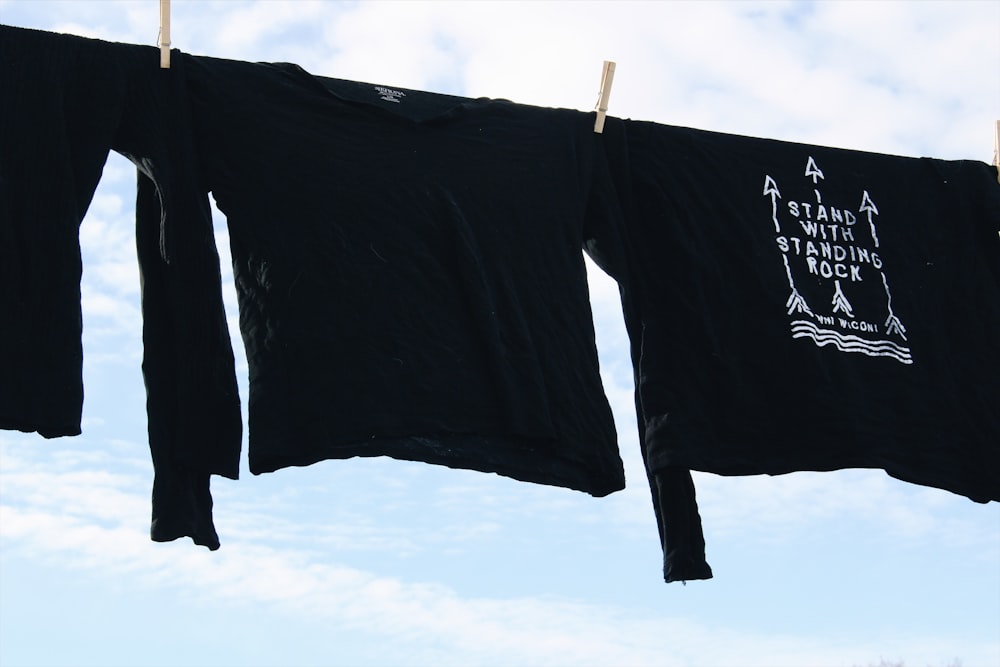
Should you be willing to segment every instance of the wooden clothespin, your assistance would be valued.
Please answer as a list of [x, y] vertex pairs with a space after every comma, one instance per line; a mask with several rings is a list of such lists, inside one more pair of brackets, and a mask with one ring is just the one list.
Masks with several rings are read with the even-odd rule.
[[597, 113], [594, 129], [595, 133], [603, 133], [604, 126], [615, 69], [616, 64], [612, 61], [604, 61], [602, 73], [601, 87], [596, 109]]
[[995, 124], [994, 160], [994, 164], [998, 170], [998, 184], [1000, 184], [1000, 120], [997, 120]]
[[158, 40], [158, 45], [160, 49], [160, 67], [165, 69], [170, 67], [170, 0], [160, 0], [160, 30]]

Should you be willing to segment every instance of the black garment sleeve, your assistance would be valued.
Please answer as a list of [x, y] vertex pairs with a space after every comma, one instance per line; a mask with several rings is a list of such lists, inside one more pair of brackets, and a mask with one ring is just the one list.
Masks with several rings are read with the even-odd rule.
[[168, 70], [159, 69], [157, 49], [0, 26], [0, 85], [10, 97], [0, 120], [0, 223], [2, 284], [0, 306], [13, 325], [0, 328], [0, 363], [11, 371], [0, 378], [0, 427], [40, 432], [45, 437], [79, 434], [83, 394], [81, 332], [79, 227], [98, 183], [110, 149], [128, 157], [139, 169], [136, 236], [142, 286], [144, 362], [150, 446], [155, 470], [151, 537], [159, 542], [185, 536], [214, 549], [220, 544], [211, 519], [210, 474], [237, 478], [242, 428], [233, 359], [222, 303], [218, 261], [206, 191], [201, 188], [191, 135], [181, 58]]
[[184, 72], [185, 59], [175, 52], [170, 70], [161, 69], [148, 47], [135, 47], [144, 53], [133, 77], [144, 85], [132, 85], [114, 147], [137, 165], [136, 239], [143, 289], [143, 372], [146, 386], [149, 439], [155, 470], [151, 535], [155, 541], [169, 541], [185, 535], [213, 550], [220, 545], [213, 523], [209, 478], [211, 473], [237, 479], [242, 427], [232, 350], [222, 301], [220, 271], [206, 189], [202, 186], [192, 133]]
[[650, 466], [646, 441], [646, 418], [640, 393], [643, 344], [642, 280], [636, 261], [637, 255], [625, 227], [634, 214], [630, 176], [631, 172], [624, 121], [607, 117], [604, 130], [600, 137], [607, 159], [604, 163], [608, 171], [601, 176], [613, 185], [608, 188], [617, 194], [620, 215], [604, 217], [588, 227], [588, 238], [584, 246], [589, 256], [618, 283], [634, 369], [635, 397], [639, 442], [646, 472], [663, 555], [663, 575], [666, 582], [709, 579], [714, 575], [706, 559], [704, 535], [691, 473], [688, 469], [676, 466], [655, 470]]
[[79, 434], [83, 400], [80, 283], [82, 269], [78, 236], [79, 228], [101, 176], [127, 92], [123, 64], [105, 47], [78, 39], [0, 26], [0, 85], [5, 101], [0, 107], [0, 240], [0, 311], [5, 319], [0, 331], [0, 427], [55, 437]]

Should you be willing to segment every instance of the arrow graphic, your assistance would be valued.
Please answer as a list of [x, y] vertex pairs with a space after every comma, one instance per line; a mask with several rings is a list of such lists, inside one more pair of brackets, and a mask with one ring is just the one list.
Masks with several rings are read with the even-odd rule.
[[854, 317], [852, 307], [843, 292], [839, 280], [835, 280], [835, 292], [832, 300], [833, 310], [834, 313], [840, 311], [849, 317]]
[[786, 255], [783, 252], [782, 256], [791, 292], [790, 296], [786, 302], [787, 314], [791, 315], [794, 312], [804, 312], [813, 315], [804, 298], [796, 290]]
[[774, 180], [769, 175], [765, 175], [764, 189], [762, 194], [766, 195], [770, 195], [772, 203], [772, 219], [777, 233], [780, 233], [780, 226], [777, 219], [777, 208], [776, 199], [781, 197], [780, 193]]
[[906, 330], [899, 318], [893, 313], [891, 302], [891, 295], [884, 272], [880, 271], [887, 298], [887, 305], [888, 317], [885, 322], [887, 329], [887, 334], [898, 334], [903, 340], [907, 340], [905, 333]]
[[885, 325], [887, 328], [887, 334], [891, 335], [895, 333], [899, 335], [903, 340], [907, 340], [905, 333], [905, 329], [899, 319], [895, 315], [891, 315], [886, 319]]
[[793, 290], [789, 298], [786, 302], [787, 312], [790, 316], [794, 312], [804, 312], [812, 315], [811, 311], [808, 307], [804, 299], [797, 291]]
[[812, 176], [814, 185], [821, 179], [825, 178], [823, 172], [818, 167], [814, 159], [810, 156], [807, 161], [805, 172], [805, 176]]
[[873, 240], [876, 248], [879, 247], [879, 243], [872, 216], [874, 215], [878, 215], [879, 213], [877, 208], [871, 199], [869, 194], [866, 189], [863, 193], [862, 202], [859, 210], [866, 213], [868, 221], [870, 225]]

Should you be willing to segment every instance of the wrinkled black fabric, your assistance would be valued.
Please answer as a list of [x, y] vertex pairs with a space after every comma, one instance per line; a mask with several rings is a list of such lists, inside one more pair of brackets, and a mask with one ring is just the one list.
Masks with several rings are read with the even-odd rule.
[[0, 426], [52, 437], [79, 434], [82, 399], [79, 227], [112, 149], [138, 166], [137, 247], [142, 278], [144, 371], [154, 472], [152, 538], [165, 541], [184, 536], [215, 549], [210, 474], [237, 478], [241, 421], [206, 191], [227, 215], [250, 379], [250, 466], [254, 474], [336, 458], [381, 455], [483, 471], [605, 495], [625, 486], [611, 414], [601, 386], [581, 246], [619, 283], [633, 361], [640, 442], [662, 546], [666, 582], [711, 578], [691, 470], [737, 475], [863, 467], [986, 502], [1000, 499], [1000, 238], [1000, 194], [995, 169], [978, 162], [903, 158], [609, 119], [602, 136], [592, 133], [593, 114], [463, 98], [312, 76], [292, 64], [251, 64], [173, 53], [171, 70], [159, 70], [157, 49], [0, 26], [0, 87], [8, 100], [0, 114], [0, 310], [10, 316], [0, 330]]
[[[642, 380], [640, 371], [643, 367], [643, 311], [656, 305], [655, 281], [649, 281], [638, 261], [644, 251], [635, 246], [647, 240], [629, 231], [637, 212], [632, 192], [632, 168], [625, 132], [626, 122], [616, 118], [607, 118], [601, 140], [609, 163], [609, 175], [619, 196], [620, 215], [612, 218], [585, 242], [585, 248], [590, 257], [618, 282], [623, 309], [624, 321], [630, 340], [630, 354], [633, 361], [634, 400], [637, 419], [639, 441], [662, 551], [664, 580], [668, 583], [676, 581], [702, 580], [712, 578], [713, 572], [706, 558], [704, 535], [690, 469], [674, 465], [656, 467], [650, 466], [643, 392], [639, 391]], [[648, 300], [644, 295], [649, 289], [653, 294]]]
[[[981, 503], [1000, 499], [1000, 197], [995, 168], [979, 162], [908, 158], [735, 136], [625, 120], [628, 172], [625, 239], [597, 240], [595, 251], [611, 274], [623, 277], [623, 304], [632, 344], [646, 462], [656, 479], [672, 476], [684, 488], [683, 469], [727, 475], [769, 474], [877, 467], [902, 480], [947, 490]], [[661, 512], [673, 515], [681, 537], [699, 548], [693, 492], [655, 493]], [[624, 246], [617, 255], [603, 246]]]
[[249, 461], [254, 474], [336, 458], [382, 455], [497, 473], [521, 480], [567, 487], [602, 496], [625, 486], [611, 412], [600, 379], [582, 248], [584, 240], [617, 209], [590, 114], [520, 105], [501, 100], [473, 100], [311, 76], [297, 66], [187, 57], [186, 69], [205, 183], [228, 220], [242, 331], [250, 369]]
[[199, 187], [181, 59], [170, 69], [160, 69], [157, 49], [0, 25], [0, 88], [5, 96], [0, 115], [0, 310], [5, 316], [0, 335], [0, 428], [36, 432], [48, 438], [79, 434], [83, 396], [79, 226], [89, 206], [110, 150], [124, 154], [137, 166], [138, 178], [136, 237], [142, 284], [144, 362], [150, 448], [154, 465], [151, 537], [159, 542], [185, 536], [214, 550], [220, 545], [211, 515], [210, 474], [237, 478], [242, 427], [232, 352], [222, 304], [219, 268], [207, 195]]

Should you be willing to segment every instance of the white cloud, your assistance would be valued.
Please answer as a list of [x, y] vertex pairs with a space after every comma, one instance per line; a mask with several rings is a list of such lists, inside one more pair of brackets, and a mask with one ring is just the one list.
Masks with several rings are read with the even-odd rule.
[[[177, 45], [188, 52], [197, 53], [203, 42], [212, 44], [212, 52], [201, 54], [254, 61], [260, 59], [254, 55], [264, 49], [273, 50], [275, 43], [279, 43], [281, 49], [293, 49], [276, 55], [273, 59], [292, 60], [292, 56], [307, 50], [308, 42], [296, 48], [295, 43], [303, 39], [303, 33], [311, 35], [310, 39], [314, 39], [313, 29], [335, 19], [344, 6], [340, 3], [332, 3], [315, 0], [298, 0], [294, 2], [257, 1], [247, 2], [177, 3], [174, 13], [176, 24], [175, 34], [187, 37], [188, 48]], [[296, 35], [295, 40], [286, 39], [290, 35]]]
[[817, 532], [830, 529], [830, 524], [864, 526], [887, 540], [904, 540], [914, 544], [934, 545], [946, 535], [948, 545], [965, 545], [989, 560], [1000, 558], [1000, 550], [994, 534], [983, 533], [981, 524], [970, 522], [969, 516], [979, 515], [987, 524], [1000, 510], [996, 505], [979, 505], [957, 495], [896, 480], [878, 470], [844, 470], [829, 472], [799, 472], [776, 476], [725, 477], [703, 473], [694, 473], [700, 511], [709, 537], [733, 539], [753, 534], [759, 538], [779, 542], [793, 541], [804, 531]]
[[[672, 3], [416, 2], [331, 3], [298, 1], [174, 3], [174, 44], [188, 52], [249, 60], [294, 61], [317, 74], [476, 96], [505, 97], [524, 103], [590, 109], [595, 102], [602, 59], [618, 61], [611, 115], [782, 139], [893, 153], [989, 160], [990, 129], [1000, 100], [997, 78], [999, 10], [995, 2], [916, 3], [867, 2], [863, 9], [849, 3]], [[72, 2], [37, 11], [38, 17], [65, 16], [61, 29], [103, 38], [154, 44], [157, 22], [155, 3], [125, 3], [117, 14]], [[951, 120], [959, 112], [983, 128], [956, 127]], [[7, 3], [24, 13], [28, 3]]]
[[[392, 662], [403, 664], [534, 664], [538, 665], [675, 664], [757, 665], [766, 656], [767, 665], [829, 665], [866, 664], [880, 654], [949, 656], [956, 644], [947, 638], [887, 634], [876, 644], [867, 641], [839, 642], [835, 636], [748, 632], [659, 612], [647, 613], [567, 598], [463, 595], [449, 585], [401, 579], [331, 561], [331, 555], [361, 544], [372, 551], [412, 548], [413, 532], [361, 523], [316, 531], [317, 524], [303, 518], [297, 528], [281, 516], [282, 499], [256, 495], [257, 513], [237, 505], [220, 512], [236, 534], [219, 552], [209, 553], [185, 542], [152, 545], [144, 531], [148, 508], [147, 482], [129, 474], [107, 472], [110, 454], [67, 452], [40, 461], [29, 456], [31, 443], [1, 442], [3, 479], [0, 510], [0, 537], [5, 549], [38, 556], [72, 569], [111, 574], [134, 587], [162, 595], [165, 588], [198, 591], [200, 596], [260, 606], [282, 614], [328, 622], [382, 642]], [[826, 522], [836, 513], [863, 505], [862, 518], [877, 504], [881, 513], [891, 515], [904, 507], [894, 495], [871, 480], [856, 477], [849, 486], [828, 486], [819, 493], [819, 483], [805, 475], [799, 483], [755, 494], [742, 487], [737, 504], [730, 489], [726, 506], [743, 505], [755, 518], [708, 515], [711, 523], [764, 522], [763, 531], [779, 523]], [[530, 485], [515, 496], [480, 499], [480, 506], [495, 506], [506, 518], [502, 521], [517, 523], [517, 505], [557, 517], [563, 509], [540, 491], [534, 505]], [[442, 534], [426, 541], [428, 546], [488, 538], [504, 525], [485, 521], [445, 526]], [[889, 521], [898, 535], [915, 528], [939, 537], [947, 522], [909, 523], [941, 500], [935, 499], [906, 509], [905, 522]], [[467, 499], [481, 488], [456, 486], [440, 489], [440, 502]], [[963, 656], [991, 656], [995, 645], [974, 642], [963, 647]], [[700, 479], [709, 497], [717, 490]], [[136, 447], [122, 442], [125, 452], [136, 452]]]
[[80, 227], [80, 240], [81, 250], [89, 260], [83, 268], [88, 279], [92, 275], [103, 285], [123, 294], [138, 294], [138, 268], [128, 273], [124, 267], [136, 267], [135, 230], [135, 217], [133, 208], [125, 209], [121, 196], [108, 184], [102, 184], [96, 193], [86, 216]]
[[903, 639], [888, 637], [881, 646], [843, 648], [818, 639], [776, 635], [750, 637], [737, 632], [664, 616], [638, 617], [622, 610], [551, 598], [464, 598], [446, 586], [430, 583], [415, 583], [321, 562], [300, 552], [245, 543], [232, 544], [215, 555], [171, 545], [150, 545], [139, 531], [87, 522], [78, 517], [2, 505], [0, 511], [5, 543], [30, 552], [41, 550], [50, 560], [57, 554], [71, 568], [112, 572], [151, 592], [166, 586], [185, 588], [224, 599], [268, 607], [315, 621], [326, 618], [363, 636], [379, 637], [391, 661], [401, 664], [470, 664], [595, 665], [686, 665], [693, 664], [756, 665], [764, 655], [768, 665], [834, 665], [855, 663], [889, 646], [903, 647]]

